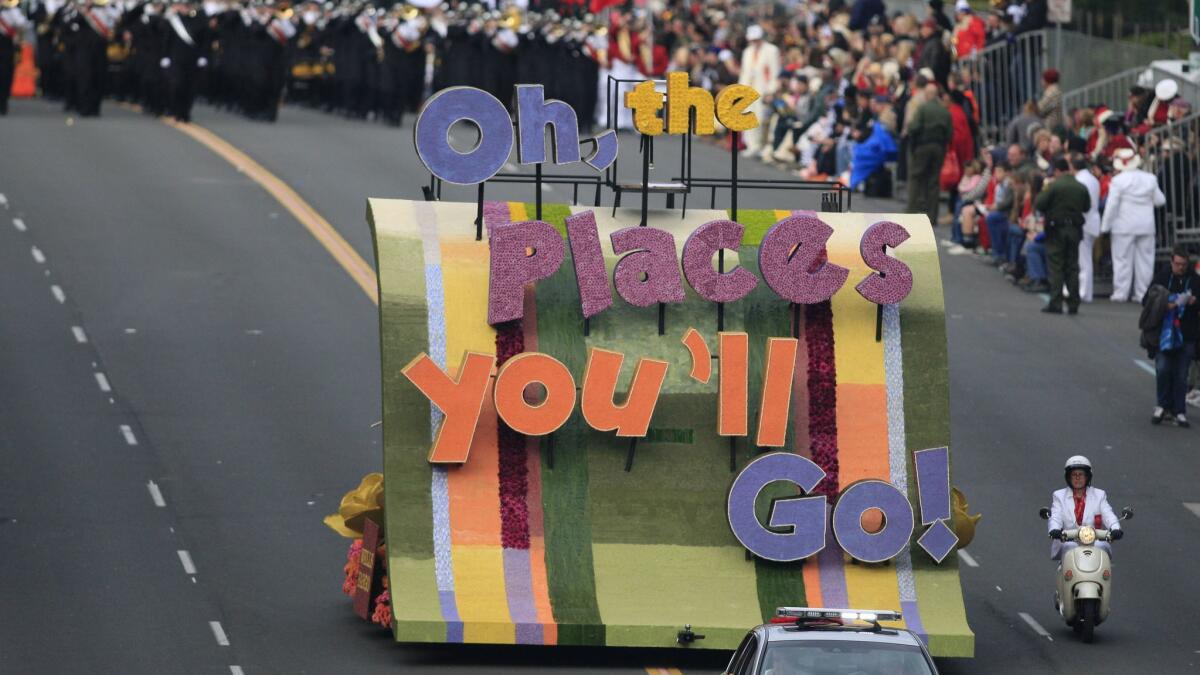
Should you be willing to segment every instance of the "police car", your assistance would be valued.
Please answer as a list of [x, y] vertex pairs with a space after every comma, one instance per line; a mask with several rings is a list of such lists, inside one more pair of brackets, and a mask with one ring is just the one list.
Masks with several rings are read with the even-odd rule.
[[909, 630], [883, 627], [879, 622], [901, 620], [901, 613], [893, 611], [786, 607], [781, 607], [770, 623], [759, 626], [749, 632], [734, 654], [726, 670], [727, 675], [937, 675], [937, 669], [922, 641]]

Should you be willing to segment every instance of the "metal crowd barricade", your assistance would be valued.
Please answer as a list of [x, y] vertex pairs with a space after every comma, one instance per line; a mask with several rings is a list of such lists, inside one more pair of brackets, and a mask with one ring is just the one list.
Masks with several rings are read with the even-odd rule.
[[1166, 205], [1156, 211], [1156, 248], [1160, 256], [1168, 255], [1174, 245], [1183, 244], [1194, 250], [1200, 250], [1200, 149], [1196, 148], [1200, 136], [1200, 112], [1174, 122], [1154, 128], [1143, 137], [1142, 146], [1146, 162], [1145, 169], [1156, 176], [1166, 199]]
[[1103, 105], [1115, 111], [1122, 112], [1127, 108], [1130, 89], [1135, 85], [1144, 87], [1152, 91], [1157, 83], [1165, 79], [1173, 79], [1179, 85], [1179, 95], [1190, 103], [1195, 108], [1200, 109], [1200, 85], [1182, 78], [1166, 70], [1153, 66], [1138, 66], [1063, 93], [1064, 110], [1069, 113], [1072, 109]]
[[980, 133], [985, 144], [995, 144], [1003, 140], [1007, 123], [1019, 114], [1022, 105], [1029, 100], [1036, 100], [1040, 94], [1041, 73], [1049, 66], [1047, 31], [1033, 31], [1016, 36], [1011, 40], [991, 45], [971, 56], [956, 62], [956, 71], [970, 89], [980, 109]]
[[1135, 67], [1090, 83], [1081, 87], [1063, 93], [1063, 110], [1069, 114], [1073, 110], [1086, 107], [1094, 108], [1100, 105], [1119, 112], [1126, 108], [1130, 88], [1138, 84], [1147, 69], [1143, 67]]

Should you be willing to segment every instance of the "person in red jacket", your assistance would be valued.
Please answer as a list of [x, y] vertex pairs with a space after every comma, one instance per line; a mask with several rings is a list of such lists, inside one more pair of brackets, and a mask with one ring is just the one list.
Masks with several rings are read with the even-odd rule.
[[[963, 98], [961, 93], [953, 90], [944, 90], [941, 95], [941, 101], [950, 114], [952, 126], [952, 137], [947, 151], [954, 152], [960, 167], [965, 167], [975, 156], [975, 143], [967, 115], [963, 108]], [[957, 183], [948, 189], [948, 203], [952, 215], [958, 196]]]
[[975, 141], [969, 120], [963, 106], [963, 93], [953, 90], [948, 90], [943, 95], [943, 103], [950, 113], [952, 124], [952, 138], [950, 146], [956, 154], [960, 166], [964, 166], [975, 157]]
[[967, 0], [958, 0], [955, 5], [956, 24], [953, 35], [953, 42], [957, 59], [967, 58], [984, 48], [986, 41], [986, 27], [983, 21], [973, 11]]

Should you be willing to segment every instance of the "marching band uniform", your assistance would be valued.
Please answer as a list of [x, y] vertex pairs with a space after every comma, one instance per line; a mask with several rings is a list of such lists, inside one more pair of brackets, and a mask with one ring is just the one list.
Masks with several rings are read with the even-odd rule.
[[[124, 13], [108, 0], [38, 0], [31, 13], [39, 35], [37, 54], [42, 96], [63, 96], [65, 108], [86, 115], [98, 114], [102, 95], [140, 103], [145, 113], [189, 120], [195, 97], [256, 119], [274, 120], [284, 92], [290, 100], [359, 118], [378, 117], [387, 124], [399, 125], [405, 111], [415, 111], [432, 90], [461, 84], [486, 89], [511, 108], [514, 83], [543, 84], [547, 97], [562, 100], [575, 110], [582, 126], [589, 126], [599, 108], [603, 123], [603, 77], [611, 64], [619, 76], [634, 80], [656, 72], [666, 60], [641, 33], [624, 26], [613, 32], [548, 12], [523, 16], [515, 9], [503, 14], [472, 5], [427, 17], [416, 8], [396, 5], [388, 12], [350, 0], [337, 6], [306, 0], [293, 12], [285, 4], [271, 5], [262, 0], [177, 0], [175, 6], [160, 0], [127, 0]], [[621, 106], [623, 125], [632, 127], [631, 114]]]
[[92, 0], [86, 4], [79, 7], [67, 21], [67, 32], [66, 43], [71, 76], [70, 97], [67, 101], [67, 110], [74, 109], [83, 117], [99, 116], [101, 107], [101, 100], [105, 90], [107, 70], [107, 46], [114, 36], [119, 10], [110, 6], [108, 0]]
[[208, 67], [208, 61], [204, 49], [207, 39], [207, 18], [187, 9], [186, 5], [181, 5], [179, 9], [171, 8], [165, 13], [165, 20], [170, 30], [166, 34], [164, 54], [159, 63], [166, 72], [167, 96], [167, 113], [181, 122], [189, 121], [197, 89], [198, 70]]

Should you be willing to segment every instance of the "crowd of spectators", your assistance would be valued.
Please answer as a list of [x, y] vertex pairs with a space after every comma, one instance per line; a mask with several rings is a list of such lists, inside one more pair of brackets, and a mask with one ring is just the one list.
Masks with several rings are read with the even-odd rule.
[[[708, 45], [675, 52], [670, 69], [691, 69], [692, 80], [715, 90], [735, 82], [751, 85], [764, 94], [757, 111], [764, 124], [741, 138], [743, 153], [789, 169], [804, 179], [835, 180], [874, 196], [892, 196], [894, 177], [906, 181], [909, 212], [926, 213], [935, 225], [950, 226], [942, 241], [951, 255], [976, 255], [1015, 286], [1030, 293], [1061, 293], [1050, 285], [1054, 252], [1047, 252], [1046, 189], [1058, 176], [1069, 175], [1087, 189], [1089, 208], [1082, 214], [1077, 256], [1058, 268], [1078, 277], [1079, 301], [1092, 302], [1096, 294], [1095, 273], [1099, 260], [1112, 261], [1111, 302], [1141, 302], [1155, 279], [1156, 226], [1168, 197], [1188, 224], [1200, 219], [1200, 200], [1193, 173], [1196, 124], [1176, 124], [1191, 115], [1192, 107], [1172, 79], [1131, 88], [1123, 110], [1094, 105], [1065, 110], [1057, 70], [1030, 73], [1015, 49], [1002, 61], [1013, 109], [1001, 112], [1006, 124], [987, 135], [1000, 141], [984, 145], [978, 94], [994, 84], [980, 80], [979, 51], [1046, 25], [1045, 0], [1022, 0], [994, 3], [988, 12], [978, 12], [965, 0], [959, 0], [948, 13], [940, 0], [928, 0], [921, 15], [887, 12], [882, 0], [825, 3], [800, 5], [784, 14], [753, 17], [744, 33], [745, 45], [735, 57], [734, 33], [717, 31]], [[1178, 310], [1185, 319], [1184, 341], [1196, 341], [1194, 308]], [[1174, 410], [1183, 421], [1181, 406], [1167, 404], [1163, 394], [1154, 419]], [[944, 195], [947, 213], [938, 214]], [[1188, 401], [1200, 405], [1195, 390]]]

